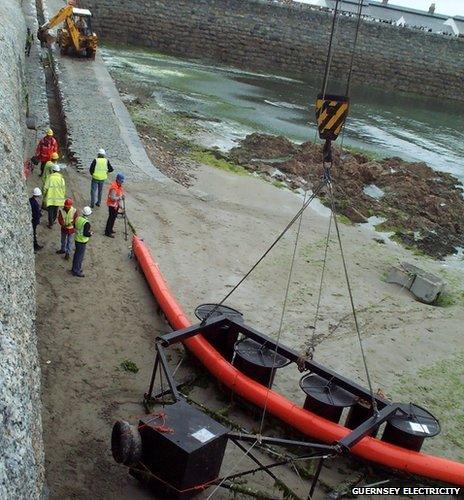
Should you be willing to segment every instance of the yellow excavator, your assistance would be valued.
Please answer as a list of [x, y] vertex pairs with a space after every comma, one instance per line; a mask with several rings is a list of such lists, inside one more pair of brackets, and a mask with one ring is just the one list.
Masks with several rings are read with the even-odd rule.
[[62, 55], [68, 54], [69, 52], [89, 58], [94, 59], [96, 53], [98, 40], [96, 34], [92, 32], [91, 23], [92, 13], [86, 9], [77, 8], [72, 5], [67, 5], [61, 9], [57, 14], [39, 28], [37, 36], [40, 41], [44, 43], [49, 44], [55, 41], [55, 37], [50, 34], [49, 30], [64, 22], [66, 26], [58, 30], [56, 38]]

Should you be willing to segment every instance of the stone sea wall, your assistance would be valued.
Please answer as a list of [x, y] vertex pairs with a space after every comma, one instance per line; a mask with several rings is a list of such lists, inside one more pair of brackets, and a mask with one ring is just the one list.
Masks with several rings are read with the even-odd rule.
[[0, 499], [34, 499], [43, 497], [44, 479], [44, 461], [42, 441], [40, 390], [40, 376], [35, 329], [35, 278], [29, 203], [25, 182], [22, 178], [22, 168], [24, 151], [27, 144], [25, 121], [27, 86], [27, 74], [24, 62], [24, 43], [26, 35], [26, 26], [20, 0], [1, 0], [0, 5], [0, 17], [2, 24], [0, 35], [0, 132], [0, 364]]
[[[204, 59], [248, 69], [274, 71], [297, 75], [322, 76], [332, 20], [331, 14], [317, 10], [305, 4], [294, 3], [289, 5], [265, 0], [120, 0], [80, 0], [78, 5], [90, 8], [94, 15], [94, 28], [104, 40], [148, 46], [165, 53]], [[354, 67], [353, 82], [369, 84], [380, 89], [408, 91], [424, 95], [464, 100], [464, 39], [435, 34], [368, 21], [362, 21]], [[339, 16], [331, 74], [333, 78], [346, 79], [350, 61], [356, 22], [354, 18]]]

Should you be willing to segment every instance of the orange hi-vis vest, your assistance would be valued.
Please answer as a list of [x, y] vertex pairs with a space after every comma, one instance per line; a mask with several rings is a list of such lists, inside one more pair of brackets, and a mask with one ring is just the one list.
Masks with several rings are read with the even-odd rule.
[[107, 200], [107, 206], [112, 206], [110, 207], [118, 208], [119, 206], [119, 200], [113, 200], [111, 197], [111, 193], [114, 191], [115, 196], [120, 197], [122, 197], [124, 193], [123, 187], [118, 185], [116, 181], [114, 181], [110, 186], [109, 188]]

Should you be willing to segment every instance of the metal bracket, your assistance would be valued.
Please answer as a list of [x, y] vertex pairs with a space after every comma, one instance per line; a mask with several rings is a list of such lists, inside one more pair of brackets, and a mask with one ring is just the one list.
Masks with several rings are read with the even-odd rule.
[[356, 428], [350, 433], [340, 440], [337, 444], [341, 452], [348, 451], [362, 439], [370, 433], [374, 429], [383, 423], [398, 411], [403, 411], [398, 403], [396, 403], [385, 407], [379, 412], [373, 415]]

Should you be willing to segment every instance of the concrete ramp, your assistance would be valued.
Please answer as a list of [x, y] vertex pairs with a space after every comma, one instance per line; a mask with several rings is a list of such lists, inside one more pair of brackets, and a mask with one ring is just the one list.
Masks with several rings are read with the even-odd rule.
[[[101, 56], [97, 53], [95, 61], [79, 58], [59, 55], [56, 45], [52, 51], [55, 62], [55, 70], [62, 97], [62, 103], [69, 139], [69, 151], [76, 160], [78, 167], [87, 169], [97, 154], [98, 148], [104, 148], [115, 169], [125, 173], [131, 181], [142, 181], [148, 178], [163, 182], [169, 180], [151, 162], [138, 136], [137, 131]], [[44, 16], [47, 20], [66, 3], [61, 0], [42, 0]]]

